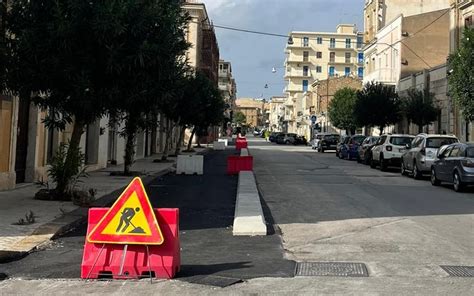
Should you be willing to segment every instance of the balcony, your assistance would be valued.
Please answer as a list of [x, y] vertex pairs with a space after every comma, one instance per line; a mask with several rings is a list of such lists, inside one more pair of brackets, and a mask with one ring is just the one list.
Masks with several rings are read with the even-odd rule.
[[313, 78], [312, 72], [308, 70], [307, 72], [303, 71], [299, 71], [295, 70], [294, 71], [288, 72], [285, 73], [284, 78]]
[[306, 64], [311, 64], [311, 61], [310, 63], [309, 59], [305, 61], [306, 60], [300, 59], [287, 59], [286, 61], [285, 59], [285, 64], [289, 64], [290, 63], [295, 64], [293, 63]]
[[351, 60], [347, 61], [348, 60], [335, 60], [331, 59], [328, 63], [328, 64], [335, 65], [352, 65], [355, 63]]
[[396, 84], [397, 82], [397, 76], [395, 73], [395, 69], [389, 68], [380, 68], [382, 69], [377, 69], [369, 73], [369, 72], [364, 73], [364, 82], [374, 81], [383, 83], [388, 84]]

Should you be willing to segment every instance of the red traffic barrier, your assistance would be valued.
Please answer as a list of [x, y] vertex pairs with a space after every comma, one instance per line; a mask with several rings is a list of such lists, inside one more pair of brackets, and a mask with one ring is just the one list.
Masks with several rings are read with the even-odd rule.
[[[91, 243], [86, 239], [81, 267], [81, 278], [86, 279], [95, 279], [103, 277], [117, 279], [142, 278], [161, 278], [170, 279], [174, 277], [180, 269], [179, 217], [179, 209], [161, 209], [153, 209], [163, 237], [163, 243], [159, 245], [114, 244], [110, 243]], [[108, 208], [91, 208], [89, 211], [87, 237], [108, 211]]]
[[246, 139], [244, 137], [243, 141], [242, 139], [237, 139], [236, 142], [236, 149], [240, 150], [240, 149], [244, 148], [248, 148], [248, 143]]
[[228, 156], [227, 161], [227, 174], [232, 175], [237, 174], [241, 171], [253, 171], [253, 156]]

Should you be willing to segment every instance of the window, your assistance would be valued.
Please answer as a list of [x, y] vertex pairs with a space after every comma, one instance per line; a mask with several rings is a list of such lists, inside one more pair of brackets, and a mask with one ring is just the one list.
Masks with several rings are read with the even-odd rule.
[[335, 52], [330, 52], [330, 62], [335, 62]]
[[405, 146], [407, 144], [411, 143], [413, 137], [391, 137], [390, 139], [390, 143], [394, 145], [401, 146]]
[[363, 67], [359, 67], [358, 70], [358, 76], [361, 80], [362, 79], [364, 74], [364, 70]]
[[308, 72], [309, 68], [308, 66], [304, 66], [303, 69], [303, 76], [308, 76]]
[[345, 43], [345, 47], [347, 48], [351, 48], [351, 39], [350, 38], [346, 38]]
[[335, 75], [335, 67], [331, 66], [330, 68], [329, 66], [329, 76], [332, 77]]
[[447, 145], [452, 144], [457, 142], [458, 141], [454, 138], [451, 138], [438, 137], [434, 138], [429, 138], [427, 139], [426, 148], [439, 148], [444, 145]]
[[466, 157], [473, 158], [474, 158], [474, 147], [468, 147], [465, 152], [466, 152]]
[[308, 51], [304, 51], [303, 54], [303, 61], [305, 61], [305, 62], [309, 60], [309, 52]]
[[309, 38], [307, 37], [303, 37], [303, 45], [304, 47], [308, 47], [309, 45]]
[[350, 52], [346, 52], [345, 55], [345, 63], [350, 63], [351, 61], [351, 54]]
[[364, 55], [361, 51], [359, 54], [358, 52], [358, 63], [363, 63], [364, 59]]
[[322, 44], [322, 37], [317, 37], [317, 38], [316, 41], [317, 39], [317, 44]]
[[322, 52], [318, 52], [320, 51], [316, 52], [316, 58], [321, 59], [322, 57]]
[[228, 68], [228, 64], [224, 64], [223, 68], [224, 66], [224, 70], [227, 70]]
[[350, 70], [352, 69], [349, 67], [345, 67], [345, 76], [349, 76], [351, 72]]
[[330, 48], [335, 48], [336, 47], [335, 44], [335, 38], [330, 38]]
[[473, 22], [472, 21], [472, 16], [468, 16], [470, 17], [465, 18], [465, 27], [468, 28], [472, 27]]
[[358, 36], [357, 39], [357, 47], [358, 49], [362, 48], [363, 44], [363, 38], [362, 36]]
[[316, 72], [318, 73], [322, 73], [322, 67], [320, 66], [316, 66]]
[[307, 92], [308, 90], [308, 80], [303, 80], [302, 82], [303, 92]]

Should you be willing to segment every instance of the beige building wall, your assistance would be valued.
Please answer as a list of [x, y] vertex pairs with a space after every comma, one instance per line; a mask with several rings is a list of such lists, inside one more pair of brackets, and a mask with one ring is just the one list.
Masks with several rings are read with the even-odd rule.
[[[406, 17], [400, 15], [376, 33], [376, 41], [365, 47], [365, 72], [364, 83], [371, 81], [377, 81], [385, 84], [396, 85], [400, 79], [425, 69], [445, 63], [447, 57], [449, 53], [449, 10], [442, 10]], [[426, 27], [423, 31], [419, 30]]]
[[364, 7], [364, 41], [369, 44], [374, 39], [377, 32], [396, 18], [401, 14], [406, 17], [444, 9], [449, 8], [449, 0], [366, 0]]

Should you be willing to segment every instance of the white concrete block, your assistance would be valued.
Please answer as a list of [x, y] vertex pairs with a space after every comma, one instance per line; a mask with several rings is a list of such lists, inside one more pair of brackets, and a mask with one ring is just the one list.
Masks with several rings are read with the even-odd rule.
[[213, 149], [216, 150], [225, 150], [226, 145], [225, 144], [224, 142], [214, 141], [213, 144]]
[[225, 143], [226, 148], [228, 145], [229, 140], [227, 139], [218, 139], [218, 142], [222, 142]]
[[204, 159], [203, 155], [178, 155], [177, 162], [176, 174], [185, 174], [190, 175], [194, 174], [201, 175], [203, 174], [203, 159]]
[[233, 226], [233, 235], [253, 236], [258, 235], [267, 235], [267, 230], [262, 208], [255, 179], [253, 172], [249, 171], [241, 171], [239, 174], [238, 186], [236, 203]]
[[243, 148], [242, 147], [240, 156], [249, 156], [249, 152], [247, 148]]

